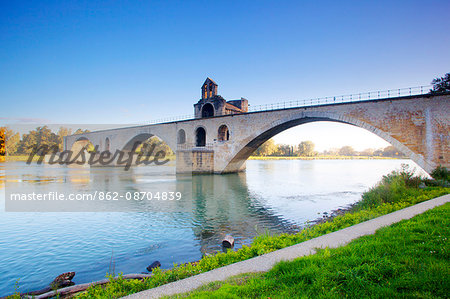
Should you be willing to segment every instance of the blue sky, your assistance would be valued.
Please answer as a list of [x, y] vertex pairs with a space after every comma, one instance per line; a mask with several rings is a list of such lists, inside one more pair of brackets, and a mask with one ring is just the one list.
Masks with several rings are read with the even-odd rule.
[[[429, 84], [432, 79], [450, 71], [450, 34], [450, 1], [101, 1], [0, 1], [0, 97], [2, 105], [0, 121], [4, 123], [20, 123], [32, 121], [56, 123], [136, 123], [148, 120], [193, 113], [193, 104], [200, 98], [200, 87], [206, 77], [210, 75], [219, 85], [219, 94], [228, 99], [245, 97], [254, 105], [291, 100]], [[355, 132], [353, 128], [324, 123], [295, 128], [276, 138], [283, 142], [298, 143], [306, 133], [327, 140], [319, 133], [338, 128], [344, 139]], [[330, 139], [329, 146], [336, 146]]]

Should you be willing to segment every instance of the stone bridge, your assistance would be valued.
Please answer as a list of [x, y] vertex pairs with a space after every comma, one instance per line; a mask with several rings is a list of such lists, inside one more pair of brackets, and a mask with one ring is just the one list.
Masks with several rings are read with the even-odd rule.
[[449, 141], [449, 129], [450, 94], [433, 95], [429, 94], [394, 97], [372, 100], [359, 100], [341, 103], [328, 102], [290, 108], [283, 108], [267, 111], [248, 112], [248, 102], [244, 99], [226, 102], [222, 97], [217, 95], [217, 85], [208, 77], [202, 88], [202, 98], [195, 106], [195, 118], [181, 121], [106, 130], [68, 136], [65, 139], [65, 150], [73, 149], [89, 141], [99, 147], [100, 151], [132, 151], [135, 142], [142, 142], [153, 136], [160, 137], [176, 154], [177, 173], [191, 172], [196, 173], [231, 173], [245, 170], [245, 163], [248, 157], [262, 144], [275, 135], [294, 126], [317, 121], [330, 121], [348, 124], [363, 128], [384, 139], [408, 156], [428, 173], [440, 165], [450, 168]]

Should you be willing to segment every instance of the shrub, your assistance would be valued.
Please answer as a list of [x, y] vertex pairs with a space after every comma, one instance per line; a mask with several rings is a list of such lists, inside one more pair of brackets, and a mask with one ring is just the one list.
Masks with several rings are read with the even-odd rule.
[[421, 192], [419, 188], [424, 179], [414, 175], [414, 170], [410, 170], [407, 165], [402, 165], [402, 169], [399, 171], [394, 171], [387, 175], [383, 176], [382, 180], [374, 187], [370, 189], [362, 195], [362, 200], [355, 205], [355, 209], [359, 210], [377, 206], [386, 203], [395, 203], [400, 201], [405, 198], [419, 195]]
[[449, 182], [450, 178], [450, 172], [446, 167], [442, 167], [440, 164], [431, 174], [431, 175], [435, 180], [439, 180]]

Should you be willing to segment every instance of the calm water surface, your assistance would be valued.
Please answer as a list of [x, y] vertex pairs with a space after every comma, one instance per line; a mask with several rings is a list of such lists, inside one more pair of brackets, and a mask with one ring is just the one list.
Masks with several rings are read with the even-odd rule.
[[[57, 275], [69, 271], [77, 272], [73, 282], [80, 283], [103, 279], [113, 264], [115, 273], [141, 273], [152, 261], [159, 260], [164, 268], [170, 268], [173, 264], [198, 260], [205, 254], [221, 250], [220, 241], [225, 234], [230, 233], [236, 238], [236, 248], [250, 243], [253, 237], [268, 230], [273, 233], [291, 232], [322, 214], [358, 201], [362, 193], [377, 182], [384, 175], [395, 169], [399, 169], [402, 163], [416, 166], [413, 162], [406, 160], [321, 160], [309, 161], [293, 160], [261, 161], [253, 160], [247, 162], [247, 172], [239, 174], [195, 176], [178, 180], [173, 171], [156, 176], [149, 167], [138, 167], [126, 172], [119, 168], [73, 168], [39, 165], [30, 166], [20, 162], [0, 163], [0, 241], [0, 296], [14, 292], [15, 282], [20, 279], [18, 284], [21, 292], [45, 288]], [[123, 208], [124, 212], [33, 212], [21, 213], [5, 212], [5, 171], [7, 177], [14, 178], [23, 190], [33, 189], [50, 191], [63, 189], [78, 192], [88, 192], [94, 190], [121, 192], [134, 191], [145, 191], [156, 185], [162, 190], [184, 186], [183, 199], [176, 201], [128, 202]]]

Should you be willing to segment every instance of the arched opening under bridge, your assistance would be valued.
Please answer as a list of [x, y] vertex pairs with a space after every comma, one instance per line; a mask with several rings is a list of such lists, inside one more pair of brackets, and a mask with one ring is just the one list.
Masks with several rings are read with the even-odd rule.
[[126, 152], [131, 152], [140, 154], [145, 155], [153, 156], [160, 152], [164, 152], [166, 156], [170, 156], [174, 154], [173, 150], [163, 140], [157, 136], [146, 133], [142, 133], [144, 134], [139, 134], [130, 139], [125, 145], [122, 150]]
[[[413, 160], [415, 165], [421, 168], [416, 160], [417, 156], [407, 147], [389, 135], [368, 125], [362, 127], [337, 119], [322, 117], [292, 119], [285, 122], [279, 122], [273, 126], [268, 125], [266, 129], [256, 133], [251, 139], [247, 139], [240, 149], [229, 162], [224, 172], [230, 169], [239, 169], [251, 155], [268, 156], [299, 156], [320, 157], [330, 159], [353, 159], [402, 158]], [[317, 141], [319, 131], [322, 140]], [[313, 141], [313, 148], [307, 141]]]

